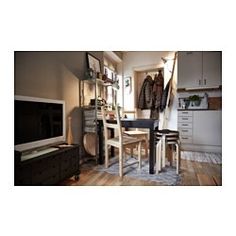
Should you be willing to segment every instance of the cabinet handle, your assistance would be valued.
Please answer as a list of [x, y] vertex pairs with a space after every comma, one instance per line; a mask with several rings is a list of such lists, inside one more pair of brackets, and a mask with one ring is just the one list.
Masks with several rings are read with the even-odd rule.
[[182, 114], [188, 114], [188, 112], [182, 112]]
[[182, 120], [188, 120], [188, 118], [182, 118]]
[[189, 139], [186, 137], [182, 137], [182, 139]]
[[199, 78], [199, 85], [201, 85], [201, 80]]
[[206, 79], [204, 79], [204, 85], [206, 85]]
[[188, 132], [188, 130], [182, 130], [182, 132]]
[[182, 124], [182, 126], [188, 126], [188, 124]]

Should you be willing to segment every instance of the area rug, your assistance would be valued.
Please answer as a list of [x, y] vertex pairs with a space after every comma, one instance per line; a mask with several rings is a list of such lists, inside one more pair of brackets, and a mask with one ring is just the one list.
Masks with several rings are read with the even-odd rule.
[[[127, 176], [143, 180], [155, 181], [159, 183], [160, 185], [171, 186], [178, 185], [179, 182], [180, 184], [181, 179], [181, 175], [177, 175], [175, 167], [171, 167], [169, 166], [167, 167], [161, 172], [158, 175], [154, 174], [149, 174], [149, 162], [147, 159], [143, 159], [145, 160], [142, 160], [142, 167], [140, 171], [138, 168], [138, 164], [126, 167], [124, 170], [124, 176]], [[113, 175], [119, 175], [119, 167], [118, 158], [113, 158], [109, 160], [109, 167], [107, 170], [103, 165], [101, 166], [97, 166], [95, 170], [102, 171], [109, 173]], [[137, 159], [131, 158], [133, 157], [128, 157], [125, 162], [126, 164], [131, 163]]]
[[203, 162], [217, 164], [222, 164], [222, 155], [221, 153], [203, 152], [199, 152], [185, 151], [181, 151], [181, 159], [183, 159], [191, 161]]

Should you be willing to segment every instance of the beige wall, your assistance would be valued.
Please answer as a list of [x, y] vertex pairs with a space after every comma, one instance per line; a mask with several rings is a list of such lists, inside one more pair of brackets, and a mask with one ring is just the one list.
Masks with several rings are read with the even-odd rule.
[[[82, 138], [81, 131], [81, 126], [82, 122], [81, 113], [79, 107], [80, 102], [79, 89], [79, 79], [83, 77], [87, 66], [86, 61], [86, 52], [80, 51], [76, 52], [15, 52], [15, 69], [14, 73], [15, 77], [15, 95], [21, 95], [65, 100], [66, 108], [66, 117], [71, 116], [72, 118], [72, 130], [75, 143], [81, 143]], [[100, 59], [102, 66], [103, 64], [103, 52], [89, 52]]]

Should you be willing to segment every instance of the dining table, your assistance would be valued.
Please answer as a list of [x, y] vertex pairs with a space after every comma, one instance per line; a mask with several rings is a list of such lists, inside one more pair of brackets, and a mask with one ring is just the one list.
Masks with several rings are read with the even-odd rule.
[[[137, 128], [148, 129], [149, 131], [149, 174], [154, 174], [155, 156], [156, 155], [155, 148], [155, 136], [154, 138], [155, 133], [158, 129], [158, 125], [159, 121], [158, 119], [153, 119], [127, 118], [123, 118], [122, 120], [121, 118], [121, 123], [122, 127], [126, 129], [126, 130], [130, 128]], [[97, 128], [99, 141], [98, 150], [98, 163], [100, 164], [104, 164], [104, 160], [105, 160], [103, 147], [104, 147], [103, 125], [103, 120], [99, 119], [97, 121]], [[117, 122], [113, 119], [108, 120], [111, 124]], [[111, 149], [111, 156], [114, 156], [114, 149]], [[111, 132], [111, 136], [114, 136], [114, 132], [115, 131]]]

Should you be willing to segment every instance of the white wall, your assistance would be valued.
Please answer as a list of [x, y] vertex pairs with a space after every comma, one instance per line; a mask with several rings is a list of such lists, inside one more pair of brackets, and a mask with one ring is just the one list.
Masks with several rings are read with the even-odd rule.
[[[153, 51], [134, 51], [132, 52], [128, 52], [124, 53], [123, 58], [123, 77], [130, 76], [132, 77], [132, 85], [134, 86], [138, 83], [135, 80], [135, 72], [139, 71], [152, 70], [150, 69], [160, 68], [164, 67], [164, 77], [165, 85], [167, 84], [171, 76], [170, 72], [169, 72], [168, 68], [172, 69], [171, 63], [174, 62], [170, 60], [168, 66], [163, 64], [162, 57], [167, 58], [174, 59], [174, 52], [162, 51], [163, 52]], [[173, 129], [177, 129], [177, 94], [175, 90], [173, 90], [175, 96], [174, 99], [173, 104], [170, 108], [168, 128]], [[135, 90], [133, 87], [131, 94], [124, 93], [123, 100], [123, 105], [126, 110], [132, 110], [137, 107], [137, 104]], [[175, 70], [175, 75], [173, 79], [173, 83], [176, 90], [177, 87], [176, 85], [177, 83], [177, 74]], [[159, 119], [162, 120], [162, 115]], [[175, 68], [177, 68], [177, 64], [176, 66]]]

